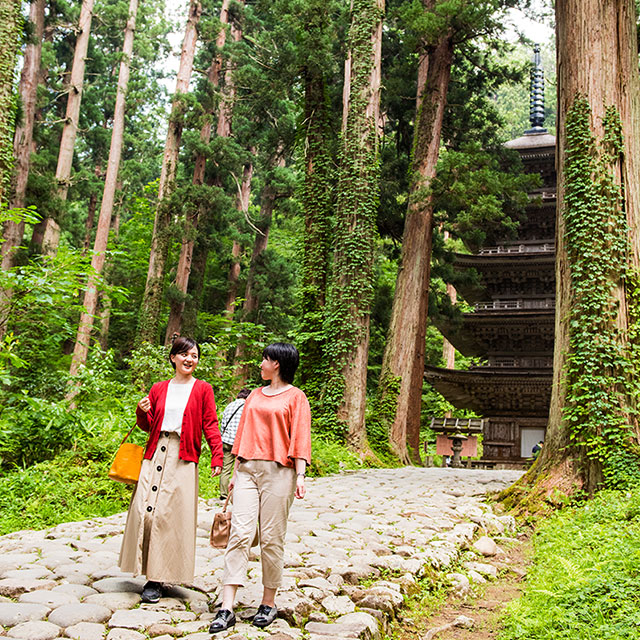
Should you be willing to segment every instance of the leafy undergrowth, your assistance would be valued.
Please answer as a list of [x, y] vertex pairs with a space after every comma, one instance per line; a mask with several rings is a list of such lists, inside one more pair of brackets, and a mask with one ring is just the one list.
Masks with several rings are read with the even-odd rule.
[[524, 596], [510, 605], [504, 617], [501, 640], [630, 640], [640, 637], [640, 488], [632, 491], [609, 491], [600, 493], [591, 501], [580, 506], [564, 510], [540, 526], [536, 535], [534, 563], [529, 572]]
[[[17, 470], [0, 472], [0, 535], [23, 529], [40, 529], [54, 526], [59, 523], [112, 515], [127, 509], [132, 491], [132, 487], [110, 480], [107, 474], [115, 452], [127, 426], [116, 426], [116, 420], [103, 423], [102, 432], [74, 442], [69, 448], [50, 459]], [[313, 438], [313, 462], [310, 475], [324, 475], [358, 467], [360, 463], [345, 447]], [[210, 476], [210, 450], [204, 445], [199, 466], [199, 496], [205, 499], [216, 498], [219, 494], [218, 479]], [[139, 431], [132, 437], [135, 442], [143, 445], [146, 435]]]

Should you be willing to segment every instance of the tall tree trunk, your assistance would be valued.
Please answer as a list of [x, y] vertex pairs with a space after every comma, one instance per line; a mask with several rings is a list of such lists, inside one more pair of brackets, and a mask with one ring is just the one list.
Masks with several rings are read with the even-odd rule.
[[97, 280], [102, 273], [105, 260], [112, 215], [123, 142], [125, 118], [126, 98], [138, 7], [138, 0], [130, 0], [128, 18], [124, 34], [123, 53], [120, 66], [113, 123], [113, 128], [103, 194], [93, 250], [91, 265], [92, 269], [85, 294], [70, 370], [70, 376], [76, 376], [80, 367], [86, 363], [94, 317], [96, 313], [98, 299]]
[[[22, 121], [16, 128], [14, 139], [14, 151], [16, 171], [13, 196], [11, 203], [11, 208], [22, 208], [25, 204], [25, 197], [30, 165], [30, 157], [32, 150], [34, 121], [35, 119], [38, 81], [40, 76], [42, 41], [44, 32], [45, 0], [33, 0], [30, 7], [29, 21], [33, 26], [33, 41], [28, 43], [25, 49], [19, 91], [22, 108]], [[7, 270], [15, 265], [16, 250], [22, 244], [25, 225], [24, 221], [17, 222], [9, 221], [4, 226], [4, 242], [0, 247], [2, 259], [1, 270]]]
[[22, 24], [20, 12], [21, 0], [7, 0], [0, 4], [0, 204], [6, 204], [9, 199], [12, 172], [14, 163], [12, 154], [15, 129], [15, 121], [16, 109], [14, 91], [14, 76], [19, 45], [19, 38]]
[[305, 382], [310, 375], [319, 373], [322, 362], [322, 315], [324, 311], [331, 241], [331, 223], [333, 199], [332, 187], [333, 165], [330, 149], [330, 135], [325, 84], [321, 69], [313, 71], [307, 69], [305, 83], [305, 172], [303, 196], [303, 207], [305, 222], [302, 293], [302, 314], [301, 323], [305, 337], [298, 345], [305, 364], [302, 374]]
[[[69, 85], [65, 119], [60, 145], [56, 171], [57, 195], [62, 201], [66, 201], [69, 186], [82, 97], [86, 59], [89, 42], [94, 0], [83, 0], [78, 25], [78, 31]], [[53, 255], [57, 252], [60, 236], [60, 222], [50, 218], [44, 221], [44, 228], [42, 232], [42, 252], [47, 255]]]
[[603, 485], [614, 487], [637, 481], [640, 466], [637, 394], [637, 384], [640, 367], [638, 348], [640, 315], [638, 297], [639, 277], [640, 183], [640, 92], [635, 7], [631, 0], [564, 0], [556, 4], [558, 91], [558, 218], [556, 242], [556, 318], [552, 396], [546, 441], [535, 466], [511, 492], [513, 498], [529, 506], [538, 498], [547, 501], [582, 488], [590, 493]]
[[181, 96], [187, 93], [192, 72], [198, 33], [198, 25], [202, 12], [202, 6], [199, 0], [191, 0], [185, 34], [182, 46], [181, 57], [165, 146], [159, 186], [158, 198], [151, 245], [147, 279], [140, 314], [138, 330], [138, 342], [156, 343], [159, 318], [161, 310], [164, 278], [171, 233], [171, 212], [165, 199], [173, 189], [176, 173], [183, 126], [181, 102]]
[[[261, 198], [260, 219], [256, 226], [257, 227], [251, 259], [248, 271], [245, 292], [245, 300], [243, 306], [242, 316], [245, 321], [251, 321], [258, 307], [258, 299], [255, 289], [255, 282], [256, 270], [261, 257], [267, 248], [269, 235], [275, 203], [278, 196], [277, 191], [269, 181], [264, 187]], [[241, 338], [237, 343], [234, 360], [238, 365], [235, 372], [238, 377], [237, 388], [244, 387], [249, 374], [249, 365], [243, 362], [246, 357], [246, 342]], [[284, 157], [278, 164], [284, 166]]]
[[[234, 239], [232, 247], [231, 260], [231, 265], [228, 276], [228, 281], [229, 285], [225, 307], [225, 315], [230, 318], [233, 317], [238, 293], [238, 283], [241, 269], [240, 260], [242, 253], [242, 245], [238, 240]], [[243, 170], [243, 179], [236, 200], [236, 209], [247, 215], [251, 191], [251, 183], [253, 172], [253, 163], [245, 163]]]
[[[440, 36], [435, 44], [422, 43], [419, 62], [415, 129], [413, 147], [412, 173], [402, 247], [401, 262], [397, 278], [392, 312], [379, 383], [379, 403], [386, 411], [382, 417], [388, 421], [390, 445], [402, 462], [410, 462], [409, 446], [414, 459], [419, 460], [419, 439], [428, 303], [432, 241], [433, 205], [429, 193], [430, 183], [435, 174], [439, 151], [443, 118], [453, 54], [452, 34], [448, 31]], [[434, 2], [427, 1], [424, 8], [430, 9]]]
[[349, 38], [351, 54], [351, 76], [344, 81], [350, 83], [347, 122], [343, 137], [337, 204], [338, 215], [334, 256], [334, 269], [328, 296], [326, 323], [328, 337], [326, 358], [334, 364], [328, 380], [325, 398], [328, 411], [335, 410], [338, 423], [345, 429], [348, 444], [363, 455], [369, 454], [364, 420], [365, 412], [370, 310], [373, 296], [373, 275], [377, 205], [379, 189], [378, 122], [380, 96], [381, 46], [384, 0], [354, 0]]
[[[170, 304], [170, 313], [165, 336], [165, 345], [169, 344], [173, 335], [180, 333], [192, 264], [196, 233], [199, 218], [201, 214], [202, 206], [196, 206], [187, 216], [184, 236], [182, 241], [175, 283], [179, 296], [173, 299]], [[219, 76], [222, 63], [221, 51], [226, 41], [226, 28], [229, 16], [229, 0], [223, 0], [220, 15], [221, 28], [216, 39], [217, 54], [212, 59], [207, 75], [211, 88], [217, 88], [219, 84]], [[194, 168], [193, 185], [200, 185], [204, 184], [206, 157], [204, 153], [199, 153], [196, 158]], [[211, 139], [213, 108], [205, 116], [205, 122], [200, 131], [200, 142], [204, 145], [208, 145]]]

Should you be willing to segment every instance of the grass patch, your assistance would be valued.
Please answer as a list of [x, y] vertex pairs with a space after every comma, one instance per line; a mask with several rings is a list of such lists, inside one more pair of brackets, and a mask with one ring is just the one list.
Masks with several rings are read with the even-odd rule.
[[608, 491], [600, 493], [591, 501], [579, 507], [569, 508], [557, 514], [541, 526], [534, 539], [535, 550], [534, 563], [528, 573], [526, 590], [522, 598], [509, 606], [503, 620], [504, 630], [500, 636], [501, 640], [628, 640], [640, 638], [640, 488], [632, 491]]

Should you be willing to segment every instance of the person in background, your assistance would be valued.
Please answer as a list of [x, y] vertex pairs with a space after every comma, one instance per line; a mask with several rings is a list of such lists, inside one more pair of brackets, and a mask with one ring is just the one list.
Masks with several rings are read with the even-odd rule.
[[309, 403], [304, 393], [292, 384], [299, 362], [299, 353], [293, 344], [276, 343], [264, 348], [260, 376], [271, 383], [267, 386], [256, 389], [247, 398], [232, 451], [237, 456], [229, 488], [234, 498], [230, 536], [224, 559], [223, 592], [222, 606], [208, 629], [211, 634], [227, 630], [235, 624], [236, 620], [233, 610], [237, 588], [245, 583], [250, 549], [258, 521], [262, 571], [263, 593], [261, 604], [251, 622], [261, 629], [271, 624], [278, 615], [274, 597], [281, 583], [284, 558], [284, 544], [289, 510], [294, 497], [303, 498], [305, 494], [305, 472], [311, 456], [311, 417]]
[[220, 475], [223, 457], [213, 389], [208, 383], [193, 377], [201, 353], [198, 345], [192, 338], [176, 337], [170, 350], [169, 359], [175, 371], [175, 377], [153, 384], [148, 396], [139, 401], [136, 413], [138, 426], [149, 434], [138, 482], [132, 497], [127, 517], [119, 561], [120, 570], [138, 575], [145, 575], [147, 580], [142, 593], [142, 601], [146, 603], [158, 603], [166, 583], [191, 584], [194, 578], [198, 485], [198, 465], [203, 432], [211, 450], [212, 476]]
[[532, 453], [534, 460], [538, 457], [540, 452], [542, 449], [543, 445], [543, 441], [541, 439], [532, 449]]
[[235, 440], [238, 427], [245, 403], [246, 399], [252, 391], [245, 387], [238, 392], [236, 399], [227, 405], [224, 410], [220, 422], [221, 437], [223, 450], [223, 458], [222, 471], [220, 477], [220, 499], [225, 501], [228, 496], [228, 486], [233, 472], [235, 457], [232, 453], [232, 448]]

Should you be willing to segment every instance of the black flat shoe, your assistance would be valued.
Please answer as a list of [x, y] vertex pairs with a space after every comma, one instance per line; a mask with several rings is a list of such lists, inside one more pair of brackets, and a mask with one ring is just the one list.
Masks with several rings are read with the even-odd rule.
[[267, 605], [261, 604], [258, 609], [257, 614], [253, 617], [252, 622], [253, 625], [262, 628], [266, 627], [272, 623], [276, 619], [278, 611], [276, 606], [271, 607]]
[[145, 585], [142, 592], [141, 597], [141, 601], [144, 603], [158, 603], [163, 594], [161, 583], [152, 581], [148, 581]]
[[234, 626], [236, 622], [235, 614], [230, 610], [224, 609], [220, 609], [209, 627], [209, 633], [213, 634], [224, 631]]

